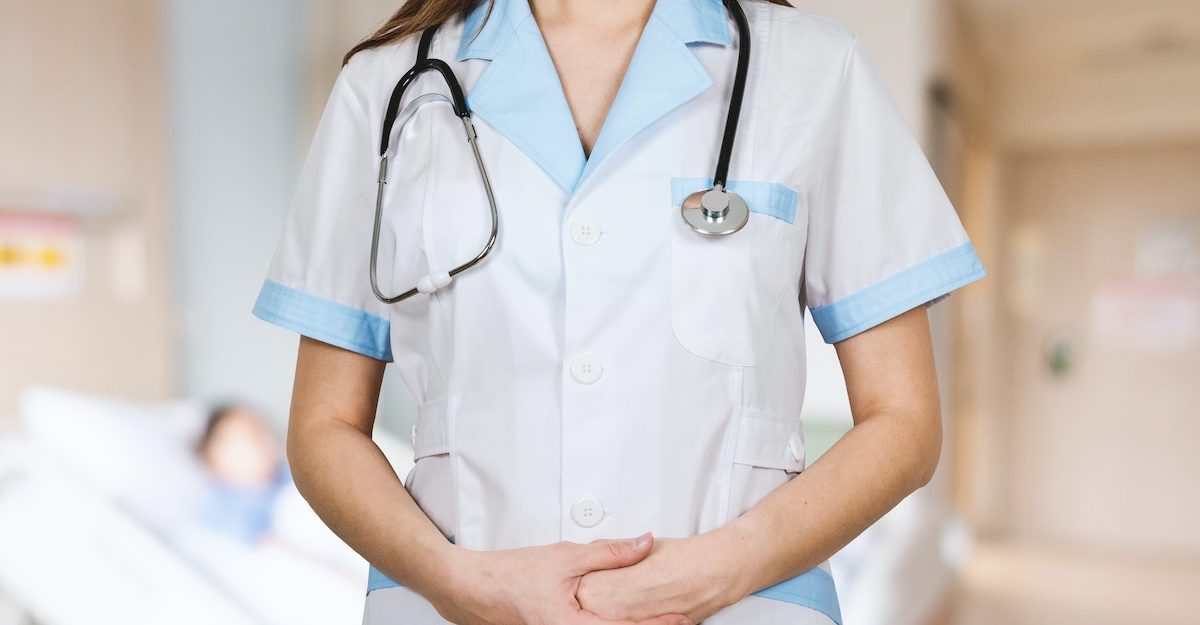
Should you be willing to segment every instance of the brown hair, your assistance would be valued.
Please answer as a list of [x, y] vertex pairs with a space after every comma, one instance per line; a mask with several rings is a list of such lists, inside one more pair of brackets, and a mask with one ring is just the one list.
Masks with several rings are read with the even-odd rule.
[[[343, 65], [349, 62], [351, 57], [361, 51], [390, 44], [412, 34], [420, 32], [432, 26], [441, 24], [457, 14], [466, 14], [483, 2], [488, 0], [407, 0], [378, 30], [349, 50], [343, 59]], [[493, 7], [489, 6], [488, 11], [489, 16]]]
[[[361, 51], [390, 44], [410, 35], [423, 31], [429, 27], [441, 24], [457, 14], [466, 14], [483, 2], [489, 2], [487, 19], [495, 3], [491, 0], [407, 0], [378, 30], [349, 50], [343, 59], [343, 65], [349, 62], [351, 57]], [[788, 0], [765, 0], [771, 3], [790, 7]]]
[[209, 411], [204, 427], [195, 445], [196, 450], [199, 455], [204, 456], [207, 452], [212, 442], [218, 427], [227, 417], [240, 408], [239, 404], [232, 402], [225, 402], [214, 405]]

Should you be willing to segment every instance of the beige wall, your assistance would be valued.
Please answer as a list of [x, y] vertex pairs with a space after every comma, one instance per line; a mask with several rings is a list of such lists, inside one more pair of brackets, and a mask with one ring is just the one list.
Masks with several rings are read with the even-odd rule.
[[85, 219], [87, 274], [82, 293], [68, 299], [39, 302], [0, 301], [0, 421], [11, 415], [18, 392], [28, 384], [42, 383], [135, 397], [162, 397], [169, 392], [173, 379], [167, 278], [171, 269], [167, 239], [166, 168], [160, 3], [149, 0], [56, 0], [52, 2], [0, 0], [0, 86], [0, 190], [6, 197], [26, 197], [65, 191], [95, 195], [113, 203], [111, 214]]
[[[1172, 323], [1154, 316], [1156, 295], [1138, 291], [1122, 296], [1146, 306], [1146, 321], [1135, 315], [1122, 322], [1118, 337], [1095, 325], [1114, 288], [1149, 285], [1155, 293], [1200, 303], [1200, 144], [1022, 153], [1013, 156], [1007, 189], [1007, 266], [999, 333], [1011, 338], [1004, 356], [1002, 384], [1010, 389], [1004, 403], [1006, 476], [999, 530], [1015, 540], [1097, 551], [1200, 560], [1200, 495], [1192, 478], [1200, 474], [1196, 442], [1200, 440], [1200, 331], [1172, 333], [1169, 345], [1156, 345], [1141, 334], [1145, 324]], [[1049, 374], [1046, 353], [1057, 341], [1071, 347], [1075, 365], [1063, 376]], [[1182, 325], [1200, 328], [1200, 310], [1193, 310], [1194, 319]]]

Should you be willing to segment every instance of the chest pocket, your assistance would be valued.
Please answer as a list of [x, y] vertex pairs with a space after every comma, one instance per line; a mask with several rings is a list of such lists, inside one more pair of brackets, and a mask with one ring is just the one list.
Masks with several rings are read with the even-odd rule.
[[[690, 352], [711, 360], [734, 366], [751, 366], [760, 362], [770, 348], [778, 309], [792, 275], [791, 242], [800, 196], [790, 188], [774, 182], [730, 180], [728, 188], [746, 201], [751, 213], [747, 226], [732, 235], [711, 237], [696, 233], [677, 216], [672, 219], [670, 310], [672, 328], [679, 343]], [[688, 195], [711, 186], [711, 180], [696, 178], [672, 178], [671, 185], [673, 207], [677, 209]]]

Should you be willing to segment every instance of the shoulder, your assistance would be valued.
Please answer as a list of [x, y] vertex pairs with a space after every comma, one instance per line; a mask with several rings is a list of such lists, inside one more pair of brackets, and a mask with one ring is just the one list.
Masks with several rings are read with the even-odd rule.
[[814, 14], [799, 8], [783, 6], [763, 1], [759, 3], [754, 19], [763, 23], [768, 39], [767, 53], [772, 59], [785, 65], [827, 70], [839, 73], [857, 45], [857, 34], [845, 25], [831, 18]]

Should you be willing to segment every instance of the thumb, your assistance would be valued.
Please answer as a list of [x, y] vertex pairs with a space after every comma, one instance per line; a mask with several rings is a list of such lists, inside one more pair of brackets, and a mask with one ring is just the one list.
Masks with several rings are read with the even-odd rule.
[[580, 576], [592, 571], [620, 568], [630, 566], [640, 561], [649, 554], [653, 539], [649, 531], [637, 537], [630, 539], [599, 541], [579, 546], [580, 556], [577, 562]]

